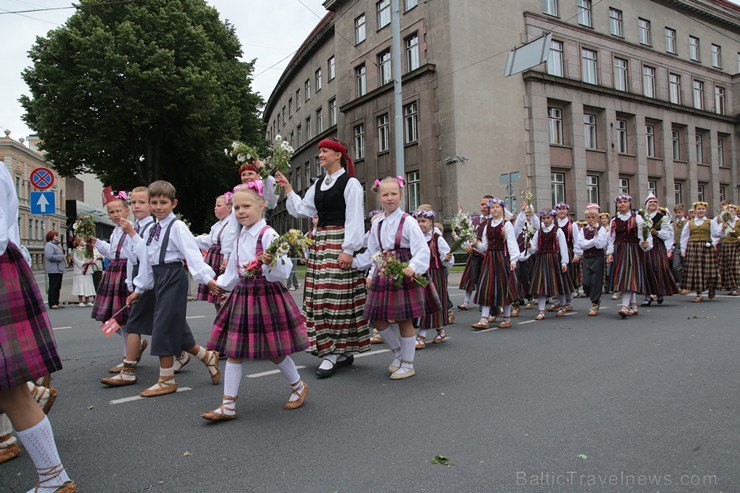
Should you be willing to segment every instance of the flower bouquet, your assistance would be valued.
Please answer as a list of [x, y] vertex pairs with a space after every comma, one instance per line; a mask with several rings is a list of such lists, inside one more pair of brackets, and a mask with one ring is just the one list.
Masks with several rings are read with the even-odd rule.
[[460, 210], [454, 217], [451, 224], [453, 232], [453, 237], [457, 238], [451, 249], [452, 254], [459, 249], [462, 245], [475, 237], [476, 233], [470, 216]]
[[721, 221], [726, 224], [725, 233], [726, 236], [737, 237], [737, 235], [734, 230], [731, 224], [733, 218], [732, 214], [729, 209], [729, 207], [723, 207], [720, 217]]
[[[537, 231], [535, 227], [529, 223], [527, 223], [522, 230], [525, 245], [529, 244]], [[528, 245], [524, 253], [528, 253], [529, 247]]]
[[284, 265], [285, 261], [284, 256], [299, 257], [304, 257], [304, 251], [312, 246], [313, 240], [304, 235], [300, 230], [295, 229], [291, 229], [272, 242], [265, 252], [273, 257], [270, 263], [270, 271], [276, 264], [279, 259]]
[[[399, 287], [402, 285], [404, 277], [403, 270], [410, 265], [408, 262], [401, 262], [391, 250], [385, 250], [375, 254], [372, 258], [373, 262], [379, 270], [381, 276], [388, 278], [392, 281], [394, 286]], [[413, 275], [413, 282], [422, 287], [429, 286], [429, 281], [424, 275]]]
[[[241, 141], [233, 141], [230, 149], [224, 149], [224, 152], [227, 157], [230, 156], [234, 158], [235, 164], [240, 165], [253, 162], [260, 159], [258, 152], [252, 147]], [[265, 167], [259, 170], [261, 178], [265, 179], [268, 175], [268, 171]]]
[[241, 276], [250, 279], [260, 276], [262, 273], [262, 265], [261, 256], [258, 256], [250, 262], [246, 264], [242, 264], [241, 269]]
[[522, 201], [527, 203], [527, 205], [534, 207], [533, 201], [534, 199], [534, 194], [529, 190], [523, 190], [520, 195], [522, 199]]
[[[266, 158], [266, 169], [269, 168], [268, 175], [273, 175], [278, 171], [285, 175], [287, 175], [291, 167], [290, 163], [294, 152], [294, 150], [292, 146], [278, 134], [275, 138], [273, 145], [269, 147], [270, 156]], [[280, 192], [280, 184], [275, 184], [275, 193], [277, 196]]]
[[642, 226], [641, 227], [643, 235], [643, 241], [647, 241], [651, 234], [651, 230], [653, 229], [653, 222], [649, 215], [647, 211], [643, 209], [639, 209], [638, 213], [643, 220]]
[[73, 224], [73, 228], [74, 236], [82, 237], [86, 241], [85, 250], [85, 258], [92, 259], [93, 257], [93, 246], [88, 237], [96, 235], [95, 225], [93, 215], [80, 215], [77, 220]]

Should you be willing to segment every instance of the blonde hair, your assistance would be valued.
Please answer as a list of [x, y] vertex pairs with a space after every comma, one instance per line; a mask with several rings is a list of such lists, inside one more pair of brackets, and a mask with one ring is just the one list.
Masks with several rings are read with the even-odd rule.
[[233, 194], [233, 199], [239, 194], [243, 194], [248, 196], [253, 203], [258, 204], [262, 202], [263, 207], [265, 204], [265, 200], [263, 196], [258, 193], [255, 189], [244, 186], [237, 189]]
[[139, 186], [132, 189], [131, 194], [135, 193], [139, 193], [143, 192], [149, 194], [149, 191], [148, 187], [143, 186]]

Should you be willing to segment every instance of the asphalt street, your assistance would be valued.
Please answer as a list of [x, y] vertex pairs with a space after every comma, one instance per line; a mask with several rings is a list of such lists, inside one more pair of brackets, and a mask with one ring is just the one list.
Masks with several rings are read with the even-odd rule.
[[[574, 312], [567, 317], [533, 321], [536, 310], [524, 310], [512, 328], [475, 333], [469, 328], [478, 318], [478, 311], [457, 312], [457, 322], [448, 328], [449, 341], [417, 352], [415, 377], [404, 381], [389, 381], [386, 369], [391, 359], [385, 345], [376, 346], [328, 380], [318, 380], [314, 373], [319, 361], [308, 353], [293, 356], [311, 390], [304, 407], [290, 412], [281, 409], [290, 392], [286, 382], [270, 362], [247, 362], [240, 390], [237, 421], [211, 424], [198, 416], [220, 404], [223, 387], [211, 385], [205, 368], [194, 360], [177, 379], [182, 392], [152, 399], [136, 399], [137, 393], [157, 380], [157, 361], [147, 354], [140, 363], [138, 385], [108, 389], [98, 382], [121, 356], [120, 338], [106, 339], [90, 316], [90, 308], [73, 307], [49, 312], [65, 368], [53, 376], [60, 395], [49, 415], [64, 464], [83, 492], [482, 492], [583, 491], [740, 492], [740, 348], [739, 299], [721, 295], [698, 305], [680, 295], [624, 321], [616, 317], [617, 302], [606, 299], [600, 317], [586, 317], [589, 301], [577, 298]], [[37, 476], [26, 452], [0, 467], [0, 491], [21, 492], [33, 487]], [[188, 303], [189, 322], [198, 342], [206, 342], [215, 310], [203, 301]], [[462, 292], [450, 289], [454, 304], [462, 302]], [[452, 465], [432, 463], [436, 455], [448, 458]]]

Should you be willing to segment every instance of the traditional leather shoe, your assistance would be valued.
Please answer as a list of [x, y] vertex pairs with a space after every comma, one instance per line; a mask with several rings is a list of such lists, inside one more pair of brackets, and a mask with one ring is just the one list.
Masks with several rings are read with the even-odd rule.
[[284, 409], [289, 410], [297, 409], [303, 405], [306, 397], [308, 393], [308, 386], [304, 381], [301, 390], [292, 390], [291, 396], [294, 394], [298, 396], [298, 399], [292, 401], [290, 400], [286, 401], [284, 405]]
[[418, 350], [426, 348], [426, 339], [420, 336], [418, 336], [416, 340], [415, 350], [416, 349]]
[[183, 350], [175, 360], [173, 366], [174, 373], [176, 374], [180, 373], [185, 366], [191, 361], [191, 355]]
[[34, 382], [37, 386], [46, 387], [50, 387], [51, 385], [51, 376], [52, 375], [48, 374], [44, 376], [37, 378]]
[[472, 328], [477, 330], [481, 330], [488, 329], [489, 327], [489, 323], [487, 318], [482, 318], [478, 323], [474, 324], [471, 325]]
[[415, 376], [415, 371], [414, 367], [410, 368], [401, 367], [389, 376], [390, 380], [400, 380], [409, 378]]
[[504, 320], [497, 326], [500, 328], [510, 328], [512, 325], [511, 319], [509, 318], [504, 318]]
[[467, 311], [470, 309], [469, 304], [470, 303], [465, 302], [464, 303], [457, 305], [457, 308], [462, 311]]
[[[351, 353], [349, 356], [344, 355], [340, 355], [336, 363], [336, 368], [338, 368], [346, 366], [351, 366], [354, 362], [354, 357]], [[344, 358], [341, 357], [344, 356]]]
[[336, 369], [337, 365], [337, 363], [332, 363], [331, 360], [324, 358], [323, 362], [324, 361], [328, 361], [332, 365], [331, 367], [327, 369], [319, 367], [316, 371], [316, 375], [320, 378], [327, 378], [333, 375]]
[[513, 308], [510, 316], [513, 318], [519, 317], [520, 315], [520, 309], [518, 308]]
[[547, 306], [547, 311], [552, 312], [557, 310], [560, 309], [560, 303], [553, 303], [553, 304], [548, 307]]
[[435, 344], [439, 344], [443, 342], [446, 338], [446, 333], [444, 329], [437, 329], [437, 335], [434, 337], [433, 342]]
[[653, 299], [647, 298], [643, 300], [642, 305], [643, 306], [647, 306], [647, 307], [651, 306], [652, 300]]
[[630, 314], [630, 311], [628, 307], [624, 306], [622, 306], [618, 312], [618, 314], [622, 319], [626, 319]]
[[57, 392], [54, 388], [38, 386], [34, 384], [29, 384], [29, 388], [34, 398], [41, 408], [44, 414], [48, 414], [54, 403], [57, 397]]
[[[238, 399], [238, 396], [228, 396], [224, 395], [222, 400], [228, 401], [212, 411], [201, 413], [201, 418], [214, 422], [233, 420], [237, 418], [236, 410], [234, 405], [236, 400]], [[231, 412], [230, 414], [226, 414], [225, 409]]]
[[[0, 436], [0, 464], [8, 461], [13, 459], [22, 453], [20, 448], [14, 440], [11, 444], [11, 435]], [[8, 442], [6, 446], [3, 442]]]
[[709, 290], [708, 295], [708, 299], [712, 300], [713, 299], [716, 297], [716, 291], [714, 290]]
[[176, 392], [178, 387], [177, 383], [174, 381], [174, 377], [159, 377], [157, 383], [153, 386], [143, 391], [139, 395], [142, 397], [152, 397], [170, 394]]
[[107, 371], [108, 373], [113, 374], [119, 374], [123, 367], [123, 359], [120, 363], [113, 367], [110, 367]]
[[118, 376], [105, 378], [101, 378], [100, 382], [107, 386], [116, 387], [132, 385], [137, 383], [137, 379], [135, 376], [132, 380], [120, 378], [120, 373]]
[[211, 379], [212, 385], [219, 385], [221, 378], [221, 374], [219, 368], [218, 369], [219, 356], [218, 352], [212, 351], [207, 351], [207, 353], [204, 362], [209, 372]]

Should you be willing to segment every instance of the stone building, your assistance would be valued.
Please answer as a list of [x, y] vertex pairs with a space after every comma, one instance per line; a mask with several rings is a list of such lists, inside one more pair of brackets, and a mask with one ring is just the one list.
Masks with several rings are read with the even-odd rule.
[[[706, 199], [715, 210], [720, 200], [740, 201], [738, 166], [740, 89], [740, 7], [725, 0], [615, 0], [609, 3], [586, 0], [428, 0], [401, 0], [401, 17], [404, 145], [407, 211], [426, 201], [448, 218], [461, 206], [474, 211], [481, 195], [488, 193], [513, 199], [524, 189], [531, 190], [540, 209], [565, 200], [580, 214], [587, 202], [598, 202], [604, 210], [613, 210], [611, 199], [620, 192], [631, 193], [640, 204], [651, 190], [665, 206]], [[357, 164], [357, 176], [367, 189], [375, 178], [394, 173], [390, 0], [326, 0], [328, 12], [297, 51], [264, 108], [268, 139], [280, 134], [293, 141], [296, 152], [291, 180], [296, 190], [305, 190], [320, 172], [315, 161], [317, 140], [332, 135], [346, 142]], [[548, 62], [507, 78], [503, 76], [508, 50], [552, 32]], [[281, 205], [275, 217], [278, 229], [293, 224]], [[506, 193], [505, 178], [518, 172], [514, 193]], [[366, 199], [366, 210], [378, 207], [371, 192]]]

